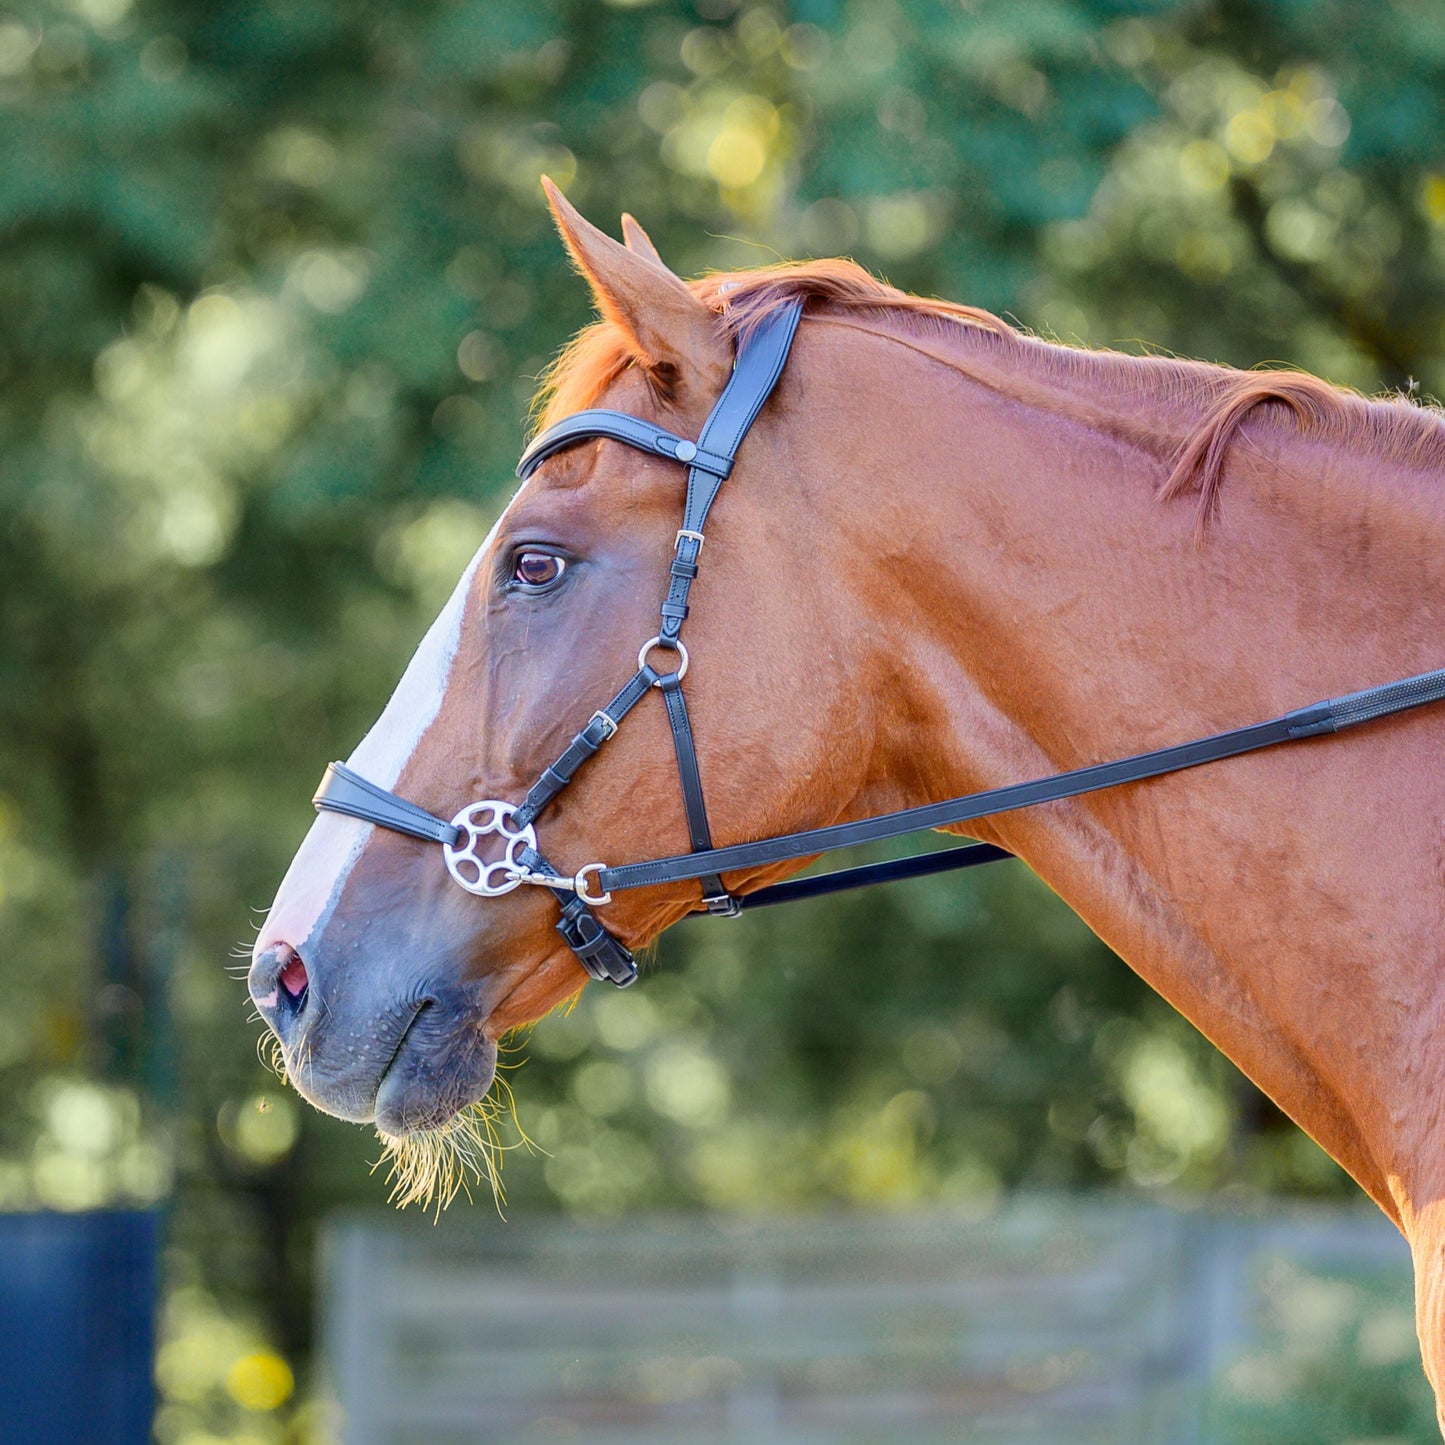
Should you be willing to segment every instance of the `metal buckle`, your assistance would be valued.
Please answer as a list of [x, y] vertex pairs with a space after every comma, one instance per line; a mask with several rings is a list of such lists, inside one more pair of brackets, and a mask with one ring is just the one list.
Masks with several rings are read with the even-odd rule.
[[[674, 650], [679, 654], [681, 661], [675, 671], [679, 681], [685, 674], [689, 664], [689, 657], [686, 647], [679, 641], [667, 644], [668, 650]], [[663, 639], [658, 634], [644, 643], [638, 655], [638, 666], [639, 672], [645, 667], [647, 654], [655, 647], [663, 646]]]
[[598, 710], [589, 718], [587, 726], [590, 727], [595, 722], [601, 721], [604, 726], [604, 732], [601, 741], [605, 741], [611, 738], [618, 730], [618, 722], [603, 710]]
[[613, 895], [609, 892], [604, 892], [596, 897], [588, 893], [586, 881], [589, 874], [599, 875], [606, 867], [601, 863], [592, 863], [585, 866], [578, 871], [571, 882], [578, 898], [590, 906], [601, 906], [611, 901]]
[[700, 532], [684, 528], [677, 531], [675, 538], [674, 547], [676, 551], [683, 538], [695, 540], [700, 551], [706, 539], [704, 535]]

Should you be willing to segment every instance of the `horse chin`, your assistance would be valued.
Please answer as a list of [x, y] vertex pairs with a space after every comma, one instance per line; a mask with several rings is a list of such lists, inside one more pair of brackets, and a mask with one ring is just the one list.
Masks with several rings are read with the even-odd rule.
[[[499, 1207], [504, 1199], [500, 1170], [507, 1147], [500, 1142], [495, 1121], [512, 1109], [510, 1089], [500, 1102], [490, 1092], [496, 1069], [496, 1042], [478, 1032], [465, 1067], [445, 1072], [456, 1049], [426, 1050], [427, 1020], [419, 1014], [419, 1025], [410, 1030], [377, 1091], [374, 1120], [391, 1189], [391, 1201], [399, 1207], [415, 1204], [441, 1211], [461, 1193], [471, 1200], [473, 1183], [488, 1187]], [[410, 1037], [419, 1026], [421, 1048]]]
[[340, 1072], [327, 1065], [330, 1050], [316, 1051], [304, 1040], [299, 1049], [286, 1048], [273, 1038], [274, 1063], [278, 1072], [318, 1111], [352, 1123], [373, 1124], [388, 1142], [446, 1129], [457, 1116], [486, 1097], [495, 1079], [498, 1048], [494, 1040], [470, 1017], [448, 1019], [444, 1008], [430, 1000], [418, 1005], [401, 1031], [388, 1060], [384, 1053], [369, 1073], [365, 1069]]

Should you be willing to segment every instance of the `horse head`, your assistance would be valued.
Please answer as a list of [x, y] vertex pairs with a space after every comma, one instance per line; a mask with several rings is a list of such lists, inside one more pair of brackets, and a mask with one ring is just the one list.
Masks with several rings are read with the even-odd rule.
[[[565, 446], [531, 473], [500, 517], [409, 665], [388, 706], [346, 764], [355, 773], [446, 820], [477, 798], [514, 807], [595, 711], [649, 659], [661, 675], [676, 670], [654, 646], [681, 514], [686, 466], [607, 439]], [[434, 845], [330, 811], [316, 820], [289, 869], [255, 945], [249, 989], [297, 1087], [318, 1108], [399, 1138], [441, 1128], [492, 1086], [499, 1038], [576, 994], [588, 976], [556, 929], [558, 902], [548, 888], [524, 888], [482, 899], [456, 886]], [[810, 676], [815, 655], [837, 654], [854, 618], [801, 575], [800, 558], [816, 565], [829, 544], [816, 537], [809, 479], [786, 421], [808, 370], [794, 361], [747, 440], [708, 532], [708, 556], [692, 597], [686, 698], [712, 825], [719, 843], [835, 817], [859, 784], [866, 711], [842, 692], [825, 701]], [[625, 246], [596, 230], [550, 189], [556, 224], [604, 319], [577, 338], [556, 368], [542, 419], [544, 428], [585, 407], [608, 406], [682, 437], [695, 437], [732, 372], [737, 325], [722, 286], [686, 285], [666, 268], [636, 223], [624, 217]], [[538, 846], [561, 873], [687, 850], [690, 837], [662, 698], [646, 699], [535, 822]], [[598, 907], [596, 917], [628, 948], [640, 947], [700, 903], [695, 882], [630, 893]], [[760, 869], [729, 882], [745, 888], [785, 870]]]

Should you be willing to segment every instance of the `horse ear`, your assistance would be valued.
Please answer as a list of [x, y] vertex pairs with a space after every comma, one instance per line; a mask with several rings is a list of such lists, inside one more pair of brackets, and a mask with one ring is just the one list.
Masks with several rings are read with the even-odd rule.
[[645, 231], [630, 213], [623, 213], [621, 219], [624, 241], [627, 249], [638, 255], [642, 256], [665, 269], [661, 256]]
[[585, 220], [547, 177], [541, 179], [555, 223], [573, 262], [590, 285], [597, 308], [606, 319], [622, 327], [634, 340], [638, 361], [669, 386], [697, 383], [707, 395], [715, 395], [725, 384], [732, 365], [732, 354], [717, 317], [663, 264], [639, 226], [627, 233], [631, 243], [640, 237], [650, 256], [635, 244], [629, 249]]

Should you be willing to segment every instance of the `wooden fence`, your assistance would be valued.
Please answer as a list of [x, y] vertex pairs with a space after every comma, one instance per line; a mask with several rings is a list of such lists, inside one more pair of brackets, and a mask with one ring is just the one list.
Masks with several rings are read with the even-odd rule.
[[752, 1222], [657, 1216], [602, 1225], [555, 1220], [502, 1223], [479, 1210], [436, 1226], [398, 1217], [338, 1221], [325, 1242], [324, 1345], [348, 1445], [479, 1445], [570, 1441], [627, 1445], [926, 1445], [964, 1440], [1071, 1445], [1212, 1445], [1209, 1404], [1216, 1382], [1284, 1321], [1293, 1329], [1327, 1306], [1336, 1331], [1357, 1285], [1388, 1319], [1373, 1332], [1409, 1352], [1409, 1255], [1384, 1218], [1359, 1210], [1294, 1210], [1253, 1219], [1075, 1198], [1013, 1198], [989, 1218], [860, 1216]]

